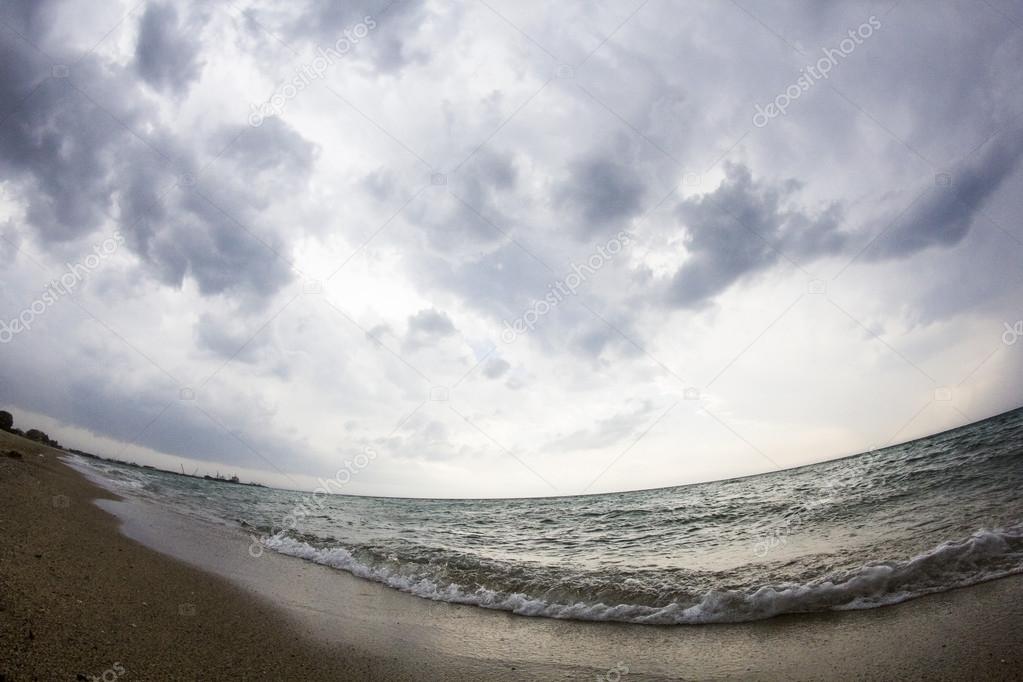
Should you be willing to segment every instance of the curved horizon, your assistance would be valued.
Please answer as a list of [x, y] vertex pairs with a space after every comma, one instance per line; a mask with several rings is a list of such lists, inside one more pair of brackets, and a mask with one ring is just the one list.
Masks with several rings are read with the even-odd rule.
[[[590, 497], [649, 492], [707, 484], [734, 481], [792, 471], [854, 458], [874, 453], [878, 453], [930, 439], [992, 420], [1007, 414], [1023, 409], [1023, 405], [967, 423], [957, 425], [943, 430], [906, 440], [859, 452], [842, 455], [784, 468], [726, 478], [705, 480], [671, 484], [649, 488], [616, 490], [594, 493], [586, 493], [562, 495], [511, 497], [455, 497], [451, 498], [402, 496], [371, 495], [341, 492], [327, 492], [328, 495], [382, 499], [439, 501], [468, 501], [546, 499], [560, 499], [578, 497]], [[224, 483], [229, 481], [225, 478], [206, 478], [208, 471], [201, 475], [184, 473], [167, 469], [153, 468], [161, 472]], [[255, 483], [262, 487], [289, 492], [312, 493], [317, 490], [288, 488], [266, 484]], [[141, 464], [111, 458], [86, 452], [85, 454], [108, 461], [133, 466], [146, 466]], [[77, 454], [85, 451], [63, 444], [64, 449], [78, 450]], [[240, 484], [251, 484], [256, 482], [241, 481]]]

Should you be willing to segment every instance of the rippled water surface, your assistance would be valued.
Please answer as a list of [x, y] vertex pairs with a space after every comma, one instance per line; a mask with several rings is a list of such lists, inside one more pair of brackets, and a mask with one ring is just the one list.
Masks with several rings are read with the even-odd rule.
[[212, 521], [242, 526], [253, 538], [253, 554], [267, 548], [334, 567], [427, 598], [471, 604], [538, 616], [669, 624], [753, 620], [787, 612], [873, 607], [1023, 571], [1023, 409], [922, 440], [841, 460], [750, 478], [644, 491], [578, 497], [500, 500], [431, 500], [329, 496], [227, 484], [81, 458], [75, 464], [103, 477], [117, 492], [154, 501]]

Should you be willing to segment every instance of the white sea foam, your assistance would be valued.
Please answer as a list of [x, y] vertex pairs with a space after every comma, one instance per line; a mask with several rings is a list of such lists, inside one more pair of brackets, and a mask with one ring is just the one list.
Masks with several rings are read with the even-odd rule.
[[[277, 528], [289, 513], [299, 522], [291, 532], [264, 539], [269, 548], [352, 573], [420, 597], [542, 617], [672, 624], [750, 621], [785, 613], [874, 608], [1023, 571], [1023, 510], [1017, 494], [1023, 482], [1023, 409], [980, 424], [859, 457], [745, 479], [631, 493], [542, 500], [428, 501], [329, 496], [318, 513], [300, 515], [292, 511], [310, 502], [306, 493], [258, 488], [226, 488], [197, 479], [89, 459], [67, 458], [120, 494], [169, 507], [183, 514], [230, 525], [241, 523], [249, 530]], [[772, 540], [767, 554], [755, 550], [764, 536]], [[970, 529], [1000, 527], [967, 535]]]
[[262, 539], [265, 546], [275, 551], [346, 571], [356, 575], [423, 598], [509, 611], [522, 615], [566, 619], [630, 622], [652, 624], [694, 624], [753, 621], [785, 613], [865, 609], [902, 602], [926, 594], [943, 591], [1023, 572], [1023, 524], [1006, 529], [980, 531], [965, 540], [945, 543], [908, 561], [871, 564], [848, 574], [807, 583], [765, 586], [749, 592], [729, 591], [710, 591], [693, 604], [674, 603], [659, 607], [635, 604], [573, 603], [552, 603], [522, 593], [502, 592], [484, 588], [470, 589], [454, 584], [439, 584], [428, 576], [404, 574], [388, 566], [371, 566], [357, 560], [346, 547], [320, 549], [281, 534]]

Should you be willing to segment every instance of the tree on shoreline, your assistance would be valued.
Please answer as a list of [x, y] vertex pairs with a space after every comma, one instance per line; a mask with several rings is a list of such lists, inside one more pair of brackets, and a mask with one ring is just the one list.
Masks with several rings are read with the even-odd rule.
[[52, 447], [60, 447], [57, 441], [50, 438], [46, 433], [36, 429], [30, 429], [23, 435], [28, 439], [48, 445]]
[[0, 429], [7, 431], [11, 431], [13, 427], [13, 417], [11, 413], [6, 411], [0, 411]]

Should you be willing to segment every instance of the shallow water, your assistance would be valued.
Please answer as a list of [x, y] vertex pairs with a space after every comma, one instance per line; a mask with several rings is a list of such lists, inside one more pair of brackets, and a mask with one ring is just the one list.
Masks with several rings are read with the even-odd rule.
[[653, 490], [575, 497], [492, 500], [427, 500], [324, 495], [227, 484], [77, 457], [74, 465], [101, 477], [118, 493], [160, 503], [208, 521], [243, 527], [252, 537], [251, 553], [273, 550], [334, 567], [427, 598], [550, 617], [669, 624], [756, 620], [782, 613], [875, 607], [1023, 571], [1023, 408], [967, 427], [890, 448], [793, 470], [740, 479]]

